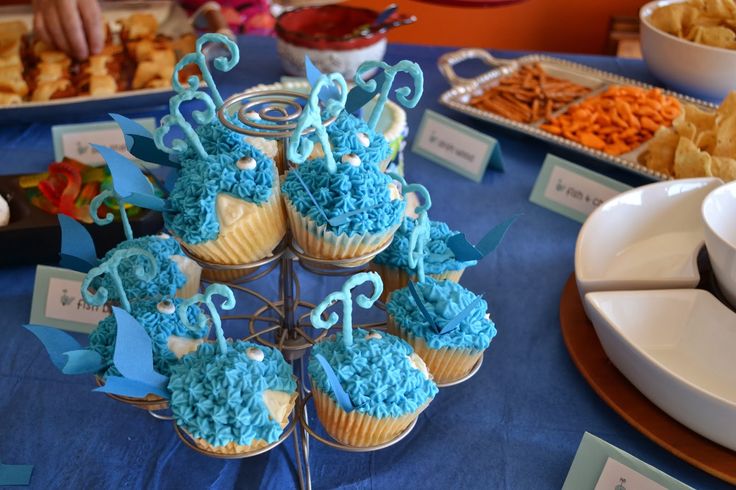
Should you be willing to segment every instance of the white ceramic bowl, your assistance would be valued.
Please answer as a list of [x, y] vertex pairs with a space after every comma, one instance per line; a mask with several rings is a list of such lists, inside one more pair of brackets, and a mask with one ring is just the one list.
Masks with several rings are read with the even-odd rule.
[[581, 297], [590, 291], [692, 288], [698, 284], [697, 256], [704, 240], [704, 227], [699, 209], [703, 200], [710, 191], [723, 184], [717, 178], [699, 178], [659, 182], [627, 191], [605, 202], [590, 215], [582, 227], [577, 240], [575, 254], [575, 274]]
[[645, 396], [675, 419], [703, 436], [732, 450], [736, 450], [736, 371], [733, 360], [736, 347], [736, 315], [708, 292], [701, 290], [657, 290], [653, 291], [611, 292], [597, 292], [586, 295], [585, 302], [600, 341], [609, 359]]
[[650, 14], [659, 7], [679, 2], [683, 0], [657, 0], [645, 4], [640, 10], [640, 27], [641, 45], [643, 56], [651, 72], [671, 89], [697, 97], [712, 99], [723, 99], [730, 90], [736, 90], [736, 50], [701, 45], [666, 33], [655, 28], [649, 21]]
[[352, 80], [357, 69], [364, 61], [382, 60], [386, 50], [387, 40], [382, 39], [371, 45], [351, 50], [326, 50], [309, 48], [296, 45], [281, 39], [277, 39], [277, 49], [283, 68], [288, 74], [301, 77], [305, 76], [305, 56], [309, 57], [312, 62], [324, 73], [340, 72], [347, 80]]
[[702, 206], [702, 214], [705, 225], [705, 241], [710, 259], [719, 287], [731, 305], [736, 305], [736, 180], [734, 182], [724, 185], [713, 191], [704, 199]]

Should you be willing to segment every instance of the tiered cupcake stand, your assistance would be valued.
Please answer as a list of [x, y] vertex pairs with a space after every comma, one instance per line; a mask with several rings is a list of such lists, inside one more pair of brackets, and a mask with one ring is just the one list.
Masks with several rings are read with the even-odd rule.
[[[390, 245], [390, 239], [379, 249], [367, 255], [343, 260], [329, 260], [308, 256], [288, 234], [269, 257], [250, 263], [234, 265], [213, 264], [191, 256], [203, 269], [202, 282], [227, 284], [237, 296], [249, 296], [264, 304], [252, 314], [223, 316], [223, 322], [247, 322], [249, 335], [241, 340], [253, 341], [278, 349], [293, 367], [298, 380], [298, 396], [295, 408], [280, 438], [272, 444], [245, 454], [224, 454], [211, 452], [200, 448], [174, 423], [175, 431], [186, 446], [206, 456], [227, 459], [240, 459], [259, 455], [269, 451], [293, 435], [298, 482], [300, 489], [311, 489], [311, 482], [309, 458], [310, 437], [337, 450], [352, 452], [367, 452], [387, 448], [404, 439], [416, 425], [416, 420], [393, 440], [376, 446], [364, 447], [349, 446], [319, 434], [308, 413], [308, 405], [312, 396], [306, 382], [305, 354], [316, 343], [330, 334], [330, 330], [317, 330], [310, 325], [309, 314], [316, 305], [302, 300], [299, 277], [295, 270], [297, 262], [308, 273], [333, 277], [348, 276], [366, 269], [370, 260]], [[305, 97], [303, 93], [281, 90], [239, 93], [226, 100], [218, 115], [223, 124], [244, 135], [270, 138], [276, 140], [279, 148], [276, 163], [282, 172], [286, 165], [285, 152], [286, 141], [294, 129], [302, 108], [300, 103]], [[267, 277], [278, 267], [280, 299], [272, 300], [246, 286]], [[170, 416], [162, 414], [158, 407], [149, 403], [113, 396], [119, 400], [149, 411], [152, 416], [164, 420], [172, 420]], [[463, 378], [446, 384], [438, 384], [440, 388], [459, 384], [473, 376], [482, 367], [482, 356], [470, 373]], [[354, 328], [386, 330], [388, 322], [384, 321], [354, 325]], [[245, 114], [255, 112], [259, 114], [261, 122], [250, 119]], [[385, 311], [384, 303], [376, 302], [376, 306]], [[232, 123], [236, 116], [241, 124]], [[334, 119], [325, 121], [326, 125], [331, 123]]]

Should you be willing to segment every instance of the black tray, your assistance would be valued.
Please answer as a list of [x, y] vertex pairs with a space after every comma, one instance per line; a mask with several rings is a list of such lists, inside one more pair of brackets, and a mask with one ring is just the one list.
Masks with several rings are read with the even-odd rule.
[[[10, 223], [4, 227], [0, 227], [0, 267], [30, 264], [58, 264], [60, 247], [60, 229], [57, 216], [46, 212], [36, 207], [28, 200], [26, 190], [19, 186], [19, 175], [0, 176], [0, 193], [8, 202], [10, 209]], [[117, 219], [106, 227], [92, 224], [83, 224], [93, 237], [98, 258], [125, 239], [121, 223]], [[138, 214], [129, 217], [134, 236], [157, 234], [163, 227], [163, 220], [160, 213], [142, 209]]]

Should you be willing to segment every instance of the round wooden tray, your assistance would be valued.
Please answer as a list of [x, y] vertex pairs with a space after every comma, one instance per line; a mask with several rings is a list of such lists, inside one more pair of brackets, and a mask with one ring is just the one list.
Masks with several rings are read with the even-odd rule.
[[560, 303], [560, 321], [563, 338], [574, 364], [594, 390], [605, 402], [631, 425], [654, 442], [681, 459], [712, 475], [729, 483], [736, 484], [736, 453], [707, 439], [692, 431], [669, 416], [641, 394], [608, 359], [595, 332], [594, 327], [586, 316], [573, 273], [565, 284]]

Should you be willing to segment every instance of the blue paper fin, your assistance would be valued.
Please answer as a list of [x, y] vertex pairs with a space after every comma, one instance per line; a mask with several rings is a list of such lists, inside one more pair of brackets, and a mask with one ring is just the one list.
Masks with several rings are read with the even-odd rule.
[[63, 214], [58, 214], [58, 219], [61, 230], [61, 250], [60, 254], [61, 258], [60, 263], [62, 267], [86, 273], [97, 264], [97, 258], [94, 244], [92, 239], [85, 227], [74, 219]]
[[62, 373], [68, 359], [63, 354], [70, 351], [81, 350], [82, 347], [77, 340], [67, 333], [61, 330], [54, 328], [40, 325], [26, 324], [23, 327], [35, 335], [42, 342], [48, 353], [51, 361]]
[[67, 359], [66, 363], [62, 370], [63, 373], [71, 375], [80, 374], [90, 374], [99, 372], [103, 368], [101, 356], [95, 351], [88, 349], [80, 349], [62, 353]]
[[26, 486], [30, 484], [31, 476], [34, 466], [32, 465], [9, 465], [0, 463], [0, 487], [7, 486]]
[[365, 90], [357, 85], [350, 90], [347, 96], [345, 107], [345, 111], [351, 114], [355, 113], [373, 98], [384, 84], [385, 78], [383, 71], [379, 71], [374, 77], [370, 78], [376, 82], [376, 89], [371, 92]]
[[422, 315], [431, 327], [432, 326], [437, 329], [436, 321], [429, 312], [424, 304], [423, 300], [420, 295], [413, 282], [409, 281], [408, 286], [409, 290]]
[[144, 161], [168, 167], [180, 168], [179, 163], [172, 161], [169, 154], [160, 150], [156, 145], [154, 140], [149, 137], [138, 135], [126, 135], [126, 145], [130, 153], [137, 158]]
[[127, 203], [153, 210], [159, 211], [163, 211], [165, 207], [165, 201], [154, 194], [154, 187], [138, 166], [128, 159], [110, 148], [94, 144], [90, 145], [99, 152], [105, 160], [112, 176], [114, 191]]
[[153, 367], [153, 350], [150, 336], [134, 317], [123, 309], [113, 306], [113, 312], [117, 326], [117, 334], [113, 361], [115, 366], [125, 378], [158, 388], [163, 388], [167, 382], [168, 378], [156, 372]]
[[334, 393], [338, 403], [343, 410], [350, 413], [355, 408], [349, 396], [342, 387], [336, 374], [328, 362], [321, 354], [317, 354], [316, 359], [325, 372], [327, 380]]
[[515, 215], [491, 229], [479, 242], [476, 246], [470, 244], [463, 233], [459, 233], [451, 237], [447, 240], [447, 244], [454, 254], [456, 259], [461, 262], [481, 259], [494, 250], [500, 244], [509, 228], [520, 215]]
[[475, 307], [477, 303], [482, 299], [482, 295], [478, 296], [470, 303], [459, 313], [451, 320], [444, 325], [439, 331], [440, 334], [445, 334], [450, 332], [457, 328], [460, 324], [470, 313]]
[[96, 392], [108, 393], [116, 395], [138, 398], [142, 398], [149, 394], [153, 394], [166, 399], [170, 398], [169, 394], [162, 388], [139, 381], [129, 379], [115, 376], [108, 376], [105, 381], [104, 385], [93, 390]]
[[[318, 80], [323, 74], [313, 63], [309, 57], [305, 55], [305, 67], [306, 77], [311, 87], [314, 87]], [[338, 89], [334, 84], [330, 84], [330, 85], [323, 87], [318, 94], [319, 99], [323, 102], [325, 102], [330, 99], [340, 100], [340, 93]]]
[[113, 113], [109, 113], [109, 116], [115, 120], [125, 135], [135, 135], [153, 138], [153, 136], [151, 132], [143, 126], [137, 122], [119, 114]]

